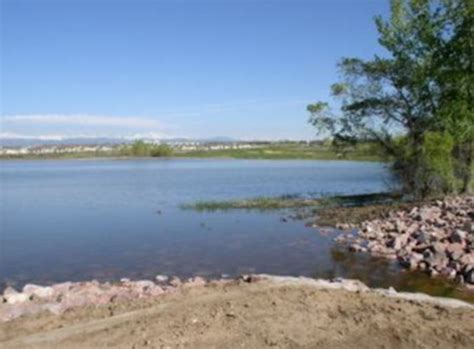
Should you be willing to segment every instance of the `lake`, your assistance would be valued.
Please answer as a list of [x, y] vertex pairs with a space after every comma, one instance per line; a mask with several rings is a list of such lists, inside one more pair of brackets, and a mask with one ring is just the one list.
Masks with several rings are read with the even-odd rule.
[[413, 288], [413, 278], [402, 272], [392, 263], [362, 255], [348, 253], [333, 243], [334, 233], [327, 234], [306, 226], [302, 221], [282, 222], [282, 212], [229, 211], [201, 213], [179, 207], [201, 200], [223, 200], [292, 194], [319, 196], [381, 192], [390, 189], [390, 177], [384, 165], [374, 162], [178, 159], [139, 159], [135, 160], [69, 160], [1, 161], [1, 213], [0, 280], [3, 286], [9, 284], [19, 286], [29, 282], [44, 284], [69, 280], [137, 278], [154, 278], [158, 273], [183, 277], [198, 275], [208, 277], [233, 276], [250, 272], [319, 277], [357, 277], [372, 286], [397, 286], [403, 289]]

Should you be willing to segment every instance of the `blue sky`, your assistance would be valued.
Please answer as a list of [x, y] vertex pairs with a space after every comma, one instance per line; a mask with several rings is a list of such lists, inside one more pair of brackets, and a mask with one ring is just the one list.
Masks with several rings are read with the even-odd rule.
[[79, 136], [99, 136], [130, 137], [150, 135], [161, 137], [200, 137], [226, 136], [244, 139], [312, 139], [316, 133], [307, 123], [306, 104], [318, 100], [327, 100], [329, 86], [337, 80], [336, 62], [343, 56], [369, 57], [381, 52], [372, 18], [378, 14], [387, 15], [389, 2], [385, 0], [212, 0], [179, 0], [175, 1], [125, 0], [1, 0], [1, 5], [1, 127], [0, 134], [4, 137], [23, 136], [50, 137]]

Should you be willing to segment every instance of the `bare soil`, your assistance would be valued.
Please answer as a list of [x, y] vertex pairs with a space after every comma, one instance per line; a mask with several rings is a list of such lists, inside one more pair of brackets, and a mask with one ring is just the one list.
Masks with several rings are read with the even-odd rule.
[[265, 280], [254, 283], [235, 281], [228, 283], [216, 283], [205, 286], [179, 289], [175, 292], [151, 299], [74, 309], [61, 315], [43, 314], [18, 318], [0, 325], [0, 348], [101, 348], [105, 347], [126, 348], [370, 348], [474, 348], [474, 309], [470, 308], [453, 308], [426, 302], [393, 298], [370, 292], [351, 292], [344, 290], [320, 289], [303, 284], [280, 283]]

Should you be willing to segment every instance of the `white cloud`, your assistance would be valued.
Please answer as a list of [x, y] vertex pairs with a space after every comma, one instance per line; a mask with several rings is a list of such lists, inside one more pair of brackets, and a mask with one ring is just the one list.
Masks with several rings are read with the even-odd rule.
[[63, 140], [68, 137], [62, 135], [56, 135], [52, 134], [48, 135], [30, 135], [22, 134], [7, 132], [0, 132], [0, 139], [33, 139], [44, 140], [59, 141]]
[[83, 114], [72, 114], [68, 115], [60, 114], [30, 114], [28, 115], [7, 115], [2, 117], [1, 121], [6, 124], [17, 123], [25, 123], [29, 124], [33, 123], [38, 124], [67, 125], [94, 126], [130, 127], [133, 128], [157, 128], [163, 126], [158, 120], [147, 117], [123, 117]]

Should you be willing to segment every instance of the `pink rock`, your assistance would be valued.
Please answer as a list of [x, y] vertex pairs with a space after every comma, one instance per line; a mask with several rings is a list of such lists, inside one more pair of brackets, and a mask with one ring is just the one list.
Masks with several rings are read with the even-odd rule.
[[53, 289], [55, 293], [61, 294], [69, 291], [72, 287], [72, 282], [62, 282], [64, 283], [60, 283], [52, 285], [52, 289]]
[[459, 243], [451, 243], [453, 244], [449, 244], [446, 248], [446, 251], [449, 257], [454, 260], [458, 260], [459, 259], [463, 256], [465, 252], [463, 244]]
[[196, 277], [189, 279], [188, 280], [184, 285], [184, 286], [189, 287], [203, 286], [207, 283], [205, 279], [201, 277], [197, 276]]
[[173, 286], [176, 287], [180, 286], [182, 284], [181, 280], [177, 277], [176, 276], [172, 278], [169, 283]]
[[459, 259], [459, 262], [463, 264], [463, 265], [467, 265], [474, 264], [474, 254], [472, 251], [471, 253], [465, 254]]

